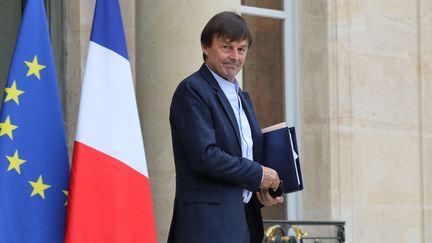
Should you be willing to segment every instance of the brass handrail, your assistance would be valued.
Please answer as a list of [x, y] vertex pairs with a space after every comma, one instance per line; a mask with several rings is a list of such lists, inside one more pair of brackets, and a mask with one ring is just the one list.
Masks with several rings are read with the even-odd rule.
[[[270, 225], [266, 228], [265, 235], [265, 243], [291, 243], [298, 242], [302, 243], [306, 240], [313, 240], [314, 243], [322, 242], [322, 240], [337, 240], [338, 243], [342, 243], [345, 242], [345, 221], [300, 221], [278, 220], [263, 220], [264, 225]], [[308, 236], [308, 233], [298, 226], [331, 226], [336, 227], [337, 231], [335, 236]], [[290, 229], [294, 230], [294, 235], [287, 235]]]

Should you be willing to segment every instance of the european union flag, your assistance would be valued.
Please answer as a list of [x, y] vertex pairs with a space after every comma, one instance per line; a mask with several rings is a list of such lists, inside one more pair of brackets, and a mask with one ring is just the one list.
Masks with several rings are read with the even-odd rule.
[[0, 243], [54, 242], [58, 243], [63, 242], [64, 234], [69, 175], [69, 167], [64, 125], [57, 85], [54, 63], [43, 0], [27, 0], [26, 6], [9, 72], [0, 118]]

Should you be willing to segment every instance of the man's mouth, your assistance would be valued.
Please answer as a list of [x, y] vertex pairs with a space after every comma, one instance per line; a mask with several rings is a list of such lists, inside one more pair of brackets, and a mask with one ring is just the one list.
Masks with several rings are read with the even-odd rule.
[[234, 63], [224, 63], [224, 66], [234, 67], [238, 67], [238, 64]]

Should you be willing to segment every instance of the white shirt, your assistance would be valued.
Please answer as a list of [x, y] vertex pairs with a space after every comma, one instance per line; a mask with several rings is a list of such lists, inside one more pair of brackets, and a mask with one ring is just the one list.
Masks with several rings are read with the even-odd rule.
[[[235, 115], [240, 134], [241, 142], [242, 157], [253, 160], [253, 144], [252, 135], [249, 123], [246, 115], [242, 107], [241, 100], [238, 95], [239, 89], [239, 85], [237, 81], [233, 83], [226, 80], [214, 72], [209, 68], [214, 77], [223, 91], [228, 100]], [[243, 191], [243, 202], [248, 203], [252, 195], [252, 192], [245, 189]]]

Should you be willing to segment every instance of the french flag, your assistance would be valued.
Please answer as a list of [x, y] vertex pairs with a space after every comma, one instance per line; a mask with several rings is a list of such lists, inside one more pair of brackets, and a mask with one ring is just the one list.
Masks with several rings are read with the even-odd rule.
[[77, 131], [73, 154], [65, 243], [115, 243], [136, 242], [149, 243], [156, 242], [156, 236], [150, 186], [134, 89], [132, 76], [123, 27], [121, 14], [118, 0], [97, 0], [95, 10], [82, 91], [78, 118]]

